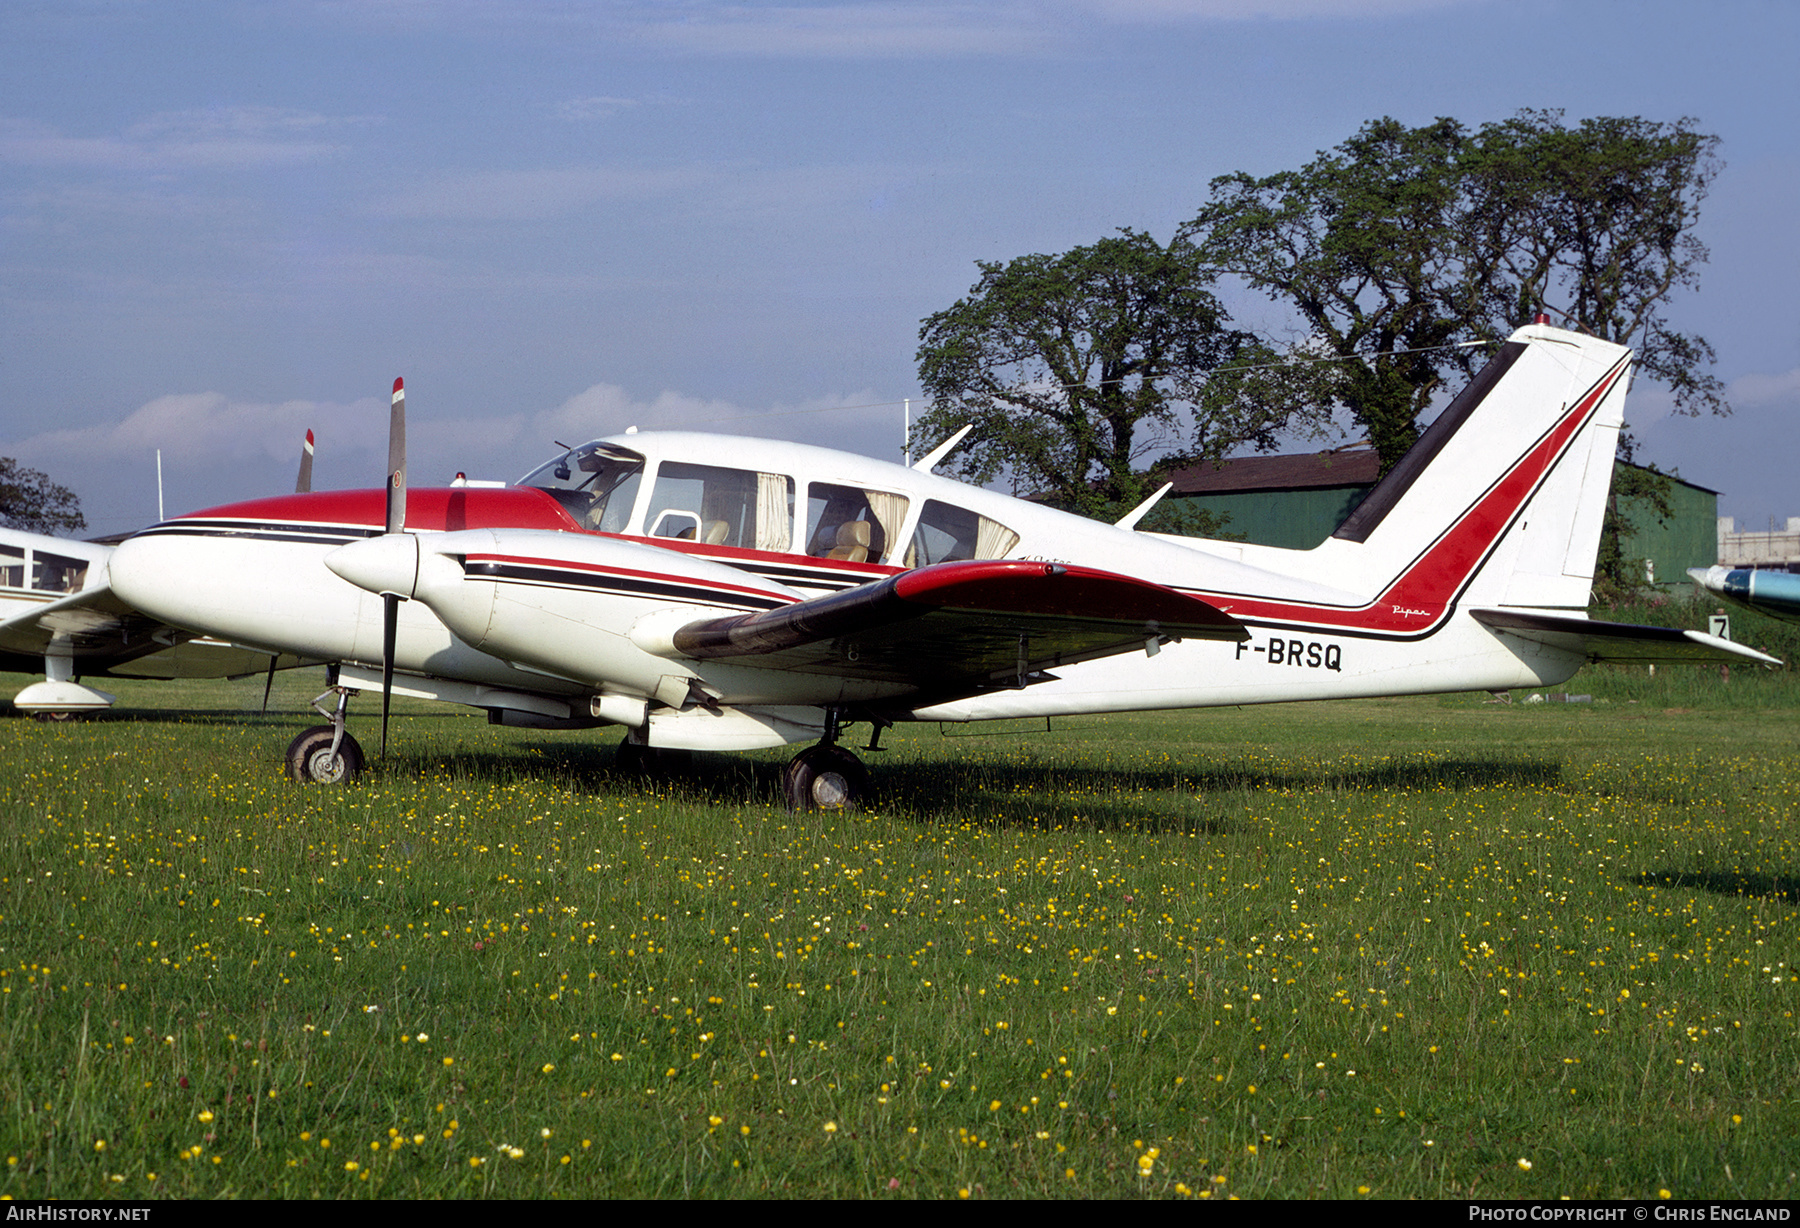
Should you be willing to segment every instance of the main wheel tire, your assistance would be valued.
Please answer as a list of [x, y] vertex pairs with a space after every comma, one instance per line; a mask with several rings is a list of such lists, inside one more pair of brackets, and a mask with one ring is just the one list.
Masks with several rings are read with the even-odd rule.
[[77, 713], [70, 711], [38, 711], [31, 714], [34, 720], [46, 723], [61, 723], [76, 720]]
[[783, 774], [784, 792], [789, 809], [795, 811], [836, 811], [856, 809], [869, 791], [868, 770], [858, 757], [839, 745], [811, 747], [797, 755], [786, 767]]
[[336, 756], [330, 754], [334, 733], [332, 725], [311, 727], [295, 738], [287, 750], [286, 761], [288, 775], [297, 782], [329, 784], [354, 782], [364, 766], [364, 752], [355, 739], [347, 733], [343, 736]]

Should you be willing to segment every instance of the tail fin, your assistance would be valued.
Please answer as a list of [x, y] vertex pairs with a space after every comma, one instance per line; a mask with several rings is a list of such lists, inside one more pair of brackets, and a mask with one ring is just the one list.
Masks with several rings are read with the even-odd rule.
[[1630, 369], [1630, 351], [1624, 347], [1540, 324], [1520, 329], [1360, 504], [1318, 553], [1366, 591], [1371, 577], [1385, 577], [1376, 604], [1437, 615], [1458, 601], [1552, 609], [1584, 609], [1589, 596]]

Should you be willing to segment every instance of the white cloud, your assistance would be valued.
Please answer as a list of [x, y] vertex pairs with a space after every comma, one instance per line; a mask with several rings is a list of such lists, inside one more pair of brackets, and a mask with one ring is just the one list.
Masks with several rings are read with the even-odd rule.
[[639, 38], [675, 51], [696, 54], [824, 58], [931, 57], [1032, 53], [1048, 48], [1056, 38], [1040, 13], [1027, 6], [885, 3], [805, 5], [692, 5], [672, 10], [656, 7], [642, 8], [632, 23]]
[[375, 202], [371, 207], [377, 216], [460, 221], [537, 221], [564, 216], [610, 202], [674, 198], [696, 215], [711, 216], [739, 213], [774, 214], [791, 219], [798, 209], [867, 200], [873, 193], [952, 173], [952, 168], [922, 164], [869, 163], [781, 166], [741, 163], [693, 163], [674, 167], [619, 165], [471, 172], [433, 176], [408, 191]]
[[[355, 473], [377, 474], [386, 455], [387, 398], [362, 398], [349, 403], [295, 399], [281, 402], [238, 401], [216, 392], [158, 396], [116, 422], [45, 431], [0, 445], [0, 452], [81, 487], [81, 476], [147, 467], [161, 448], [165, 470], [206, 479], [237, 467], [285, 470], [297, 464], [302, 439], [308, 428], [317, 432], [321, 482], [356, 481]], [[618, 385], [601, 382], [544, 411], [473, 418], [432, 418], [414, 414], [409, 425], [410, 466], [419, 484], [441, 481], [459, 469], [478, 477], [511, 479], [552, 455], [558, 440], [571, 445], [636, 426], [644, 430], [691, 430], [826, 442], [828, 446], [865, 447], [870, 412], [894, 418], [891, 432], [884, 426], [876, 433], [899, 442], [899, 411], [869, 391], [819, 397], [757, 410], [732, 402], [665, 390], [649, 398], [637, 398]]]
[[597, 167], [475, 172], [434, 177], [415, 189], [374, 203], [377, 215], [405, 218], [432, 218], [473, 221], [529, 221], [559, 216], [606, 200], [640, 200], [700, 187], [718, 172], [695, 166], [674, 168]]
[[319, 0], [310, 13], [346, 24], [415, 34], [425, 28], [454, 29], [469, 37], [511, 39], [522, 34], [626, 40], [677, 55], [762, 58], [907, 59], [1037, 55], [1080, 47], [1095, 26], [1135, 26], [1294, 19], [1380, 19], [1490, 0], [1001, 0], [987, 4], [937, 0], [801, 0], [783, 4], [710, 0], [354, 0]]
[[1468, 5], [1479, 0], [1072, 0], [1076, 4], [1106, 18], [1129, 22], [1166, 23], [1178, 22], [1305, 19], [1310, 18], [1375, 19]]
[[225, 463], [298, 458], [301, 439], [308, 428], [344, 439], [367, 433], [362, 424], [387, 420], [385, 403], [369, 397], [350, 404], [296, 400], [277, 403], [234, 401], [216, 392], [173, 394], [155, 398], [117, 422], [48, 431], [0, 446], [8, 453], [62, 472], [97, 462], [147, 459], [162, 449], [165, 467], [192, 470]]
[[641, 100], [629, 98], [606, 96], [588, 96], [568, 99], [557, 105], [555, 112], [558, 118], [575, 122], [588, 121], [608, 118], [623, 111], [630, 110], [642, 105]]
[[533, 416], [523, 434], [541, 440], [559, 439], [572, 445], [601, 435], [620, 433], [632, 425], [644, 430], [686, 430], [795, 439], [809, 438], [826, 433], [839, 440], [856, 432], [844, 430], [844, 423], [867, 417], [869, 410], [893, 410], [896, 424], [899, 418], [898, 403], [889, 404], [867, 389], [844, 395], [832, 394], [756, 410], [727, 400], [701, 398], [666, 389], [650, 399], [637, 399], [617, 384], [597, 383], [556, 407]]
[[0, 161], [17, 165], [110, 171], [157, 172], [194, 168], [229, 169], [302, 163], [319, 160], [340, 152], [345, 146], [326, 138], [327, 131], [360, 121], [330, 118], [316, 113], [265, 107], [237, 107], [160, 113], [135, 123], [118, 135], [74, 136], [33, 120], [0, 119]]
[[1769, 374], [1753, 373], [1738, 377], [1728, 383], [1726, 399], [1736, 407], [1754, 408], [1786, 402], [1800, 401], [1800, 366], [1783, 372]]

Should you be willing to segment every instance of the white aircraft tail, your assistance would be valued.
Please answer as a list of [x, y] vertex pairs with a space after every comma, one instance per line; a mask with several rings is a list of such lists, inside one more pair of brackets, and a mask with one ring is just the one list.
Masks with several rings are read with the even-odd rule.
[[1317, 578], [1345, 585], [1353, 577], [1389, 577], [1375, 597], [1377, 604], [1433, 620], [1455, 603], [1579, 610], [1588, 603], [1632, 358], [1625, 347], [1539, 324], [1517, 331], [1317, 552], [1333, 576]]

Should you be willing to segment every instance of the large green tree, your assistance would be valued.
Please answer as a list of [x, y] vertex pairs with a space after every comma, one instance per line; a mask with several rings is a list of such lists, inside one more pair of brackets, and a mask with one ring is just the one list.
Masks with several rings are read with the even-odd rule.
[[1504, 263], [1503, 288], [1515, 298], [1507, 315], [1487, 324], [1495, 333], [1545, 307], [1569, 326], [1634, 348], [1638, 371], [1672, 389], [1679, 413], [1729, 413], [1721, 382], [1708, 371], [1715, 354], [1705, 338], [1671, 330], [1664, 313], [1676, 291], [1694, 288], [1709, 252], [1694, 233], [1701, 204], [1719, 168], [1717, 137], [1699, 133], [1692, 118], [1665, 124], [1637, 118], [1591, 118], [1569, 128], [1556, 111], [1526, 111], [1509, 120], [1482, 127], [1466, 159], [1472, 190], [1479, 194], [1481, 219]]
[[1214, 180], [1209, 201], [1179, 235], [1196, 246], [1204, 265], [1235, 276], [1297, 313], [1315, 341], [1343, 360], [1338, 396], [1390, 468], [1417, 437], [1416, 420], [1452, 374], [1468, 372], [1481, 356], [1466, 343], [1495, 342], [1542, 308], [1570, 326], [1636, 347], [1642, 372], [1670, 386], [1684, 412], [1726, 411], [1719, 382], [1706, 371], [1713, 352], [1703, 338], [1671, 331], [1663, 314], [1676, 290], [1694, 285], [1707, 251], [1692, 235], [1699, 207], [1717, 167], [1716, 138], [1699, 134], [1692, 120], [1590, 119], [1570, 129], [1557, 112], [1529, 111], [1472, 132], [1450, 118], [1412, 129], [1391, 118], [1379, 119], [1300, 169], [1258, 178], [1240, 172]]
[[78, 497], [70, 490], [54, 483], [42, 472], [21, 466], [12, 458], [0, 457], [0, 526], [44, 534], [74, 533], [84, 530], [87, 524], [80, 510]]
[[[1125, 229], [1119, 235], [1057, 255], [1029, 255], [1004, 263], [980, 263], [981, 277], [966, 298], [923, 321], [917, 358], [921, 383], [934, 404], [915, 426], [914, 440], [927, 446], [967, 423], [974, 426], [968, 441], [947, 464], [962, 477], [982, 484], [1008, 472], [1015, 490], [1039, 494], [1069, 509], [1100, 516], [1147, 495], [1156, 470], [1250, 442], [1269, 446], [1290, 414], [1246, 369], [1263, 370], [1254, 360], [1274, 356], [1232, 327], [1212, 288], [1213, 276], [1190, 244], [1163, 245], [1147, 234]], [[1207, 378], [1227, 362], [1241, 370], [1232, 378]]]

